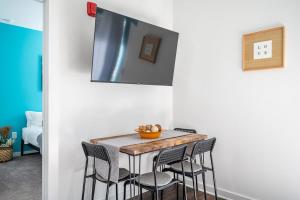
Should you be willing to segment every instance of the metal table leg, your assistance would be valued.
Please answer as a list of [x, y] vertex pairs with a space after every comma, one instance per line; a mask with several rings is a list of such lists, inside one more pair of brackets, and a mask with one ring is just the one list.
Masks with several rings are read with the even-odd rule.
[[[138, 188], [138, 192], [139, 198], [141, 194], [140, 189], [140, 183], [141, 165], [141, 155], [139, 155], [138, 168], [138, 174], [136, 174], [136, 167], [135, 156], [128, 155], [129, 161], [129, 176], [130, 182], [129, 180], [130, 190], [130, 199], [134, 197], [136, 194], [136, 181], [135, 179], [137, 175], [139, 179]], [[131, 156], [133, 160], [132, 166], [131, 163]], [[133, 184], [132, 182], [133, 180]], [[132, 188], [133, 186], [133, 190]]]
[[131, 171], [131, 157], [132, 156], [128, 155], [129, 161], [129, 178], [130, 182], [129, 180], [130, 188], [130, 198], [132, 198], [132, 187], [131, 180], [132, 176]]
[[140, 185], [140, 181], [141, 169], [141, 155], [139, 155], [139, 178], [138, 176], [139, 184], [138, 188], [139, 194], [138, 192], [140, 198], [140, 195], [142, 195], [141, 191], [140, 187], [141, 189]]
[[136, 188], [135, 185], [135, 178], [136, 176], [135, 169], [136, 171], [135, 167], [136, 169], [135, 162], [135, 156], [133, 156], [133, 187], [134, 197], [136, 195], [135, 188]]

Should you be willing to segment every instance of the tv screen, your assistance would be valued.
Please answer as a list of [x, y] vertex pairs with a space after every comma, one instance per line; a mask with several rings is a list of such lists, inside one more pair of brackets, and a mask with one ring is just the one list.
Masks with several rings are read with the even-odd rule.
[[178, 38], [178, 33], [147, 23], [100, 8], [97, 8], [95, 27], [94, 43], [93, 62], [91, 78], [91, 81], [96, 82], [104, 82], [123, 83], [172, 86], [176, 54]]

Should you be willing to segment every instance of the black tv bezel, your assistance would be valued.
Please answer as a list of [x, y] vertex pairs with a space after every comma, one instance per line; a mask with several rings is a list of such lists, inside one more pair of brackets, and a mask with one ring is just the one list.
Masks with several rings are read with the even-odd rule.
[[[94, 38], [93, 47], [92, 64], [91, 73], [90, 82], [99, 83], [103, 83], [120, 84], [124, 84], [137, 85], [141, 85], [158, 86], [173, 86], [174, 77], [175, 67], [176, 62], [177, 52], [179, 37], [179, 33], [175, 31], [171, 30], [146, 22], [136, 19], [133, 18], [126, 15], [120, 14], [103, 8], [97, 7], [97, 14], [100, 9], [114, 14], [119, 15], [132, 19], [137, 20], [146, 24], [151, 25], [158, 28], [175, 33], [176, 35], [177, 33], [177, 43], [175, 51], [176, 51], [175, 57], [175, 61], [173, 71], [172, 82], [170, 85], [168, 84], [151, 84], [143, 83], [127, 82], [115, 81], [117, 82], [107, 81], [93, 80], [92, 77], [93, 73], [94, 61], [94, 55], [95, 37], [96, 31], [94, 31]], [[96, 28], [96, 19], [97, 15], [96, 13], [95, 20], [95, 30]]]

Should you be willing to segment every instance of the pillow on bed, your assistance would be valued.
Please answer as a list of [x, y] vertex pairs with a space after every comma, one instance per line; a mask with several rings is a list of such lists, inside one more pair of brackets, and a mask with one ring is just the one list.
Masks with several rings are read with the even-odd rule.
[[31, 127], [34, 126], [38, 127], [42, 127], [42, 112], [26, 111], [25, 113], [27, 120], [27, 127]]

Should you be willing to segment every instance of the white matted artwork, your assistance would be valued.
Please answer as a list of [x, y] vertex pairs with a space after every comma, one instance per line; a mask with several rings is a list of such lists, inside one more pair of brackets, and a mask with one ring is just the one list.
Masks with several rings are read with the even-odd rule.
[[261, 59], [273, 58], [272, 57], [272, 40], [270, 40], [266, 41], [258, 42], [254, 43], [254, 48], [253, 46], [254, 54], [253, 52], [254, 58], [254, 60]]

